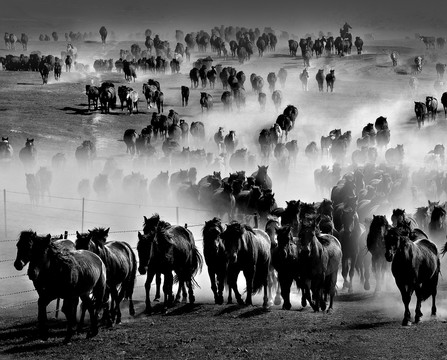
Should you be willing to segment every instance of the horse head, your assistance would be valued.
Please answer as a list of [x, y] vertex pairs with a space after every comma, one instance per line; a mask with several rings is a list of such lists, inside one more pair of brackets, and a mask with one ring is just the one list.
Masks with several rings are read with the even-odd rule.
[[226, 253], [228, 260], [232, 263], [238, 263], [238, 256], [248, 251], [247, 237], [246, 233], [253, 230], [247, 225], [244, 225], [237, 222], [231, 222], [227, 227], [225, 231], [221, 235], [222, 240], [223, 238]]
[[386, 233], [385, 238], [385, 257], [388, 262], [392, 262], [395, 254], [398, 250], [400, 246], [403, 237], [402, 230], [398, 228], [392, 228]]
[[303, 220], [301, 224], [300, 230], [298, 235], [299, 243], [299, 254], [305, 257], [309, 257], [311, 253], [312, 249], [312, 245], [314, 240], [316, 236], [316, 221], [315, 217], [310, 216]]
[[143, 233], [146, 235], [150, 235], [154, 238], [159, 222], [160, 222], [160, 218], [159, 214], [155, 213], [149, 218], [148, 219], [145, 215], [144, 218], [143, 229]]

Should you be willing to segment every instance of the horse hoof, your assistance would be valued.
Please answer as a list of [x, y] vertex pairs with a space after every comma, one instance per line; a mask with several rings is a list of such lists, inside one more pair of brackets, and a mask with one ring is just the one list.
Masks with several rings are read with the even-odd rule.
[[286, 304], [284, 303], [282, 307], [283, 310], [290, 310], [291, 308], [291, 304]]
[[364, 290], [369, 291], [370, 290], [370, 286], [369, 282], [365, 282], [364, 286]]
[[133, 308], [129, 310], [129, 312], [130, 316], [134, 316], [135, 315], [135, 311]]
[[303, 308], [307, 306], [307, 302], [306, 299], [302, 298], [301, 301], [301, 305]]
[[155, 297], [153, 301], [155, 302], [159, 302], [160, 301], [160, 297]]
[[[189, 299], [189, 303], [191, 304], [195, 303], [195, 296], [191, 296]], [[186, 302], [186, 298], [185, 297], [184, 302]]]
[[411, 326], [412, 324], [410, 320], [406, 319], [404, 319], [402, 323], [402, 326]]

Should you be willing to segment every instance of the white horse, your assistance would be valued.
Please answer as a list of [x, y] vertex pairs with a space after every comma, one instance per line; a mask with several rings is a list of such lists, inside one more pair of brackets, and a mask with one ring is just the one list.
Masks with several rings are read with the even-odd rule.
[[77, 48], [70, 43], [68, 44], [67, 45], [67, 54], [71, 56], [72, 58], [72, 59], [76, 60], [77, 58]]
[[135, 109], [138, 114], [138, 105], [139, 95], [137, 91], [133, 90], [129, 91], [128, 90], [127, 99], [129, 114], [132, 114]]

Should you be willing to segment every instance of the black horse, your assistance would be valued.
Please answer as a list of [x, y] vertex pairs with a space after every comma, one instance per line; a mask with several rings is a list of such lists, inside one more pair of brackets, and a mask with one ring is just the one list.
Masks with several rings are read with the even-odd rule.
[[411, 314], [409, 308], [409, 304], [414, 291], [416, 294], [417, 300], [415, 314], [415, 323], [418, 323], [423, 315], [421, 311], [421, 302], [432, 296], [432, 302], [431, 315], [435, 316], [437, 311], [435, 301], [437, 293], [437, 287], [440, 270], [440, 261], [436, 245], [428, 239], [419, 239], [413, 242], [398, 228], [391, 228], [385, 236], [385, 243], [386, 251], [385, 256], [387, 261], [392, 262], [391, 269], [397, 285], [400, 290], [405, 309], [402, 325], [405, 326], [411, 325]]

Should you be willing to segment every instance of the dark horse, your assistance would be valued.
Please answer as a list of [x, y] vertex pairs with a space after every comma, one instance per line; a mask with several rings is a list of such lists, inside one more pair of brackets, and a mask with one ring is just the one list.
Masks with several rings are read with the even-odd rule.
[[143, 230], [146, 235], [139, 234], [139, 239], [137, 247], [140, 261], [139, 266], [139, 272], [143, 275], [146, 271], [146, 265], [148, 273], [145, 285], [146, 291], [146, 313], [151, 313], [151, 306], [149, 296], [150, 287], [153, 277], [157, 273], [162, 273], [164, 276], [164, 283], [163, 287], [164, 295], [164, 311], [172, 303], [173, 297], [172, 293], [173, 277], [172, 272], [175, 271], [179, 284], [179, 291], [184, 283], [188, 288], [188, 294], [190, 303], [194, 303], [195, 299], [193, 291], [194, 276], [201, 270], [203, 260], [198, 250], [195, 245], [193, 234], [187, 229], [181, 226], [173, 226], [167, 222], [160, 220], [159, 214], [155, 214], [149, 219], [145, 219], [145, 224]]
[[98, 332], [97, 315], [103, 306], [106, 290], [106, 269], [104, 264], [96, 254], [86, 250], [75, 251], [68, 249], [65, 244], [51, 240], [51, 235], [39, 236], [33, 231], [22, 231], [17, 244], [17, 255], [14, 264], [15, 268], [20, 271], [29, 261], [28, 276], [33, 283], [39, 295], [38, 304], [38, 312], [39, 334], [42, 339], [48, 339], [47, 314], [46, 308], [49, 303], [56, 298], [64, 299], [62, 309], [67, 319], [67, 333], [63, 343], [68, 343], [74, 333], [74, 328], [76, 324], [76, 310], [80, 298], [90, 313], [91, 327], [86, 338], [94, 337]]
[[[342, 229], [340, 232], [340, 241], [342, 249], [342, 275], [344, 279], [343, 288], [347, 288], [350, 293], [353, 291], [352, 286], [353, 278], [355, 271], [356, 264], [358, 260], [360, 251], [360, 238], [364, 230], [361, 226], [362, 226], [359, 221], [357, 212], [353, 208], [349, 207], [343, 209], [342, 218]], [[347, 280], [348, 272], [350, 277], [349, 281]]]
[[[225, 248], [221, 239], [220, 236], [224, 231], [224, 227], [222, 224], [220, 219], [215, 217], [211, 220], [205, 222], [205, 225], [202, 230], [203, 240], [203, 252], [209, 275], [212, 289], [214, 295], [215, 303], [221, 305], [223, 302], [223, 290], [226, 282], [227, 264], [227, 258], [225, 252]], [[228, 298], [228, 304], [232, 304], [231, 290], [230, 288]]]
[[[281, 290], [281, 296], [283, 299], [283, 309], [287, 310], [291, 310], [290, 295], [291, 286], [294, 280], [299, 288], [301, 287], [299, 275], [298, 248], [296, 242], [293, 238], [292, 227], [288, 225], [277, 229], [278, 234], [277, 238], [278, 246], [272, 250], [272, 263], [275, 269], [278, 273], [278, 279]], [[302, 302], [303, 307], [307, 304], [303, 295]]]
[[281, 226], [289, 225], [292, 227], [294, 236], [298, 236], [299, 226], [299, 218], [300, 212], [301, 206], [300, 208], [301, 203], [300, 200], [296, 201], [295, 199], [290, 201], [286, 201], [286, 208], [277, 208], [272, 210], [272, 214], [276, 216], [281, 217]]
[[[338, 269], [341, 263], [342, 253], [340, 242], [334, 236], [326, 234], [316, 235], [316, 224], [315, 219], [307, 218], [302, 224], [299, 235], [299, 248], [300, 276], [303, 283], [303, 294], [305, 298], [311, 305], [314, 311], [326, 310], [328, 294], [330, 298], [328, 312], [333, 308], [333, 300], [335, 295], [335, 291]], [[310, 292], [312, 291], [312, 298]]]
[[76, 249], [81, 250], [88, 250], [98, 255], [105, 264], [107, 272], [107, 284], [111, 299], [110, 309], [111, 321], [115, 321], [116, 315], [116, 324], [121, 323], [121, 316], [120, 303], [125, 296], [129, 301], [129, 312], [132, 317], [135, 313], [132, 298], [136, 276], [137, 266], [137, 262], [136, 257], [131, 247], [128, 243], [119, 241], [112, 241], [106, 242], [109, 233], [109, 229], [99, 228], [94, 228], [93, 230], [83, 234], [77, 232]]
[[434, 207], [431, 213], [431, 216], [428, 228], [429, 228], [429, 233], [430, 237], [437, 241], [443, 241], [446, 236], [446, 223], [445, 225], [446, 211], [443, 206], [434, 206]]
[[369, 228], [369, 231], [367, 237], [367, 250], [371, 253], [372, 257], [372, 269], [375, 274], [376, 281], [376, 285], [375, 292], [380, 291], [384, 278], [385, 273], [389, 268], [384, 255], [385, 253], [385, 236], [387, 232], [390, 228], [390, 226], [385, 216], [381, 215], [373, 215], [373, 218]]
[[241, 224], [233, 221], [221, 235], [224, 242], [225, 250], [229, 261], [228, 266], [228, 283], [230, 287], [234, 292], [237, 301], [239, 305], [243, 305], [244, 303], [237, 288], [237, 280], [239, 272], [243, 271], [246, 281], [246, 287], [247, 294], [245, 304], [252, 305], [252, 295], [264, 288], [263, 307], [268, 308], [268, 280], [271, 257], [271, 243], [269, 237], [264, 231], [257, 229], [253, 229], [247, 225]]
[[431, 315], [435, 316], [437, 311], [435, 301], [437, 290], [438, 279], [440, 271], [440, 261], [436, 245], [428, 239], [419, 239], [413, 242], [398, 228], [391, 228], [385, 236], [385, 241], [386, 251], [385, 256], [387, 261], [392, 262], [391, 268], [396, 284], [400, 290], [405, 309], [402, 324], [404, 326], [411, 325], [411, 314], [409, 308], [409, 304], [414, 291], [416, 294], [417, 300], [415, 314], [415, 323], [418, 323], [423, 314], [421, 311], [421, 302], [432, 296], [432, 304]]

